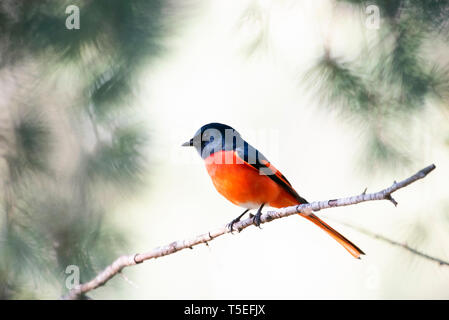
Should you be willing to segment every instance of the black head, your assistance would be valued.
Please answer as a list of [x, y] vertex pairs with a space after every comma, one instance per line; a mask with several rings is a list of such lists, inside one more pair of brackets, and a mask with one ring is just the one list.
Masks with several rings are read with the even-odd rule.
[[193, 146], [202, 157], [204, 159], [215, 152], [223, 150], [234, 150], [239, 144], [243, 144], [243, 140], [235, 129], [227, 125], [219, 123], [210, 123], [203, 126], [197, 131], [192, 139], [181, 145], [184, 146]]

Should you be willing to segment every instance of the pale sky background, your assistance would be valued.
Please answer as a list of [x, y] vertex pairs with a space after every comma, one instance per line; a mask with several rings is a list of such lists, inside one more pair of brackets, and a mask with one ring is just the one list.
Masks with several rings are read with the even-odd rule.
[[[230, 203], [215, 191], [201, 159], [193, 149], [180, 147], [181, 143], [191, 138], [199, 127], [210, 122], [221, 122], [233, 126], [246, 139], [260, 150], [287, 177], [299, 194], [310, 201], [323, 200], [358, 194], [367, 186], [369, 191], [377, 191], [431, 163], [437, 164], [437, 170], [424, 180], [398, 192], [395, 196], [400, 205], [396, 208], [389, 202], [371, 202], [349, 207], [322, 211], [318, 214], [367, 253], [361, 260], [356, 260], [335, 241], [313, 224], [298, 216], [294, 216], [263, 225], [262, 230], [252, 227], [237, 235], [226, 235], [210, 242], [209, 247], [203, 245], [126, 269], [123, 273], [139, 287], [132, 286], [119, 276], [90, 294], [94, 298], [116, 299], [366, 299], [449, 298], [449, 268], [415, 257], [401, 249], [368, 237], [327, 218], [341, 219], [404, 243], [410, 236], [411, 225], [421, 220], [432, 232], [419, 249], [443, 258], [449, 256], [449, 247], [440, 243], [448, 227], [431, 222], [443, 209], [447, 198], [448, 150], [434, 142], [431, 137], [441, 132], [436, 123], [440, 114], [426, 114], [429, 124], [407, 133], [412, 140], [414, 134], [420, 134], [416, 147], [420, 155], [412, 167], [384, 173], [374, 163], [372, 176], [360, 169], [358, 158], [364, 140], [361, 128], [321, 106], [301, 83], [301, 76], [322, 53], [324, 38], [330, 39], [334, 53], [350, 60], [358, 54], [361, 43], [376, 36], [376, 31], [362, 32], [360, 21], [348, 13], [334, 16], [329, 1], [259, 1], [269, 14], [259, 23], [250, 21], [239, 29], [239, 22], [250, 1], [213, 0], [203, 1], [190, 21], [169, 41], [170, 53], [154, 61], [141, 81], [142, 86], [136, 109], [141, 110], [142, 121], [148, 125], [151, 142], [149, 157], [151, 162], [150, 185], [133, 199], [117, 207], [113, 214], [114, 220], [129, 236], [131, 251], [122, 254], [141, 253], [176, 240], [192, 237], [229, 222], [244, 210]], [[267, 46], [250, 57], [243, 49], [258, 33], [262, 27], [268, 27], [269, 40]]]

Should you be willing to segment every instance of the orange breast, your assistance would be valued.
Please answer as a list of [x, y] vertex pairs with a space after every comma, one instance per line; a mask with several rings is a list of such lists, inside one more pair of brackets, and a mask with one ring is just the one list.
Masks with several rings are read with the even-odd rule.
[[236, 156], [235, 151], [221, 151], [213, 154], [205, 159], [206, 168], [210, 176], [217, 191], [234, 204], [247, 208], [257, 208], [264, 203], [273, 207], [283, 207], [299, 203], [287, 192], [279, 185], [267, 176], [259, 174], [259, 170], [253, 167]]

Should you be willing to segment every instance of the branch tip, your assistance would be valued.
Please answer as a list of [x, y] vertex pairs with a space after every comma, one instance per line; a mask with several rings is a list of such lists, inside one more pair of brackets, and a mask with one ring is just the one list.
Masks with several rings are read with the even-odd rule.
[[390, 201], [395, 205], [393, 206], [397, 207], [398, 203], [391, 195], [392, 194], [387, 194], [386, 196], [385, 194], [385, 199]]

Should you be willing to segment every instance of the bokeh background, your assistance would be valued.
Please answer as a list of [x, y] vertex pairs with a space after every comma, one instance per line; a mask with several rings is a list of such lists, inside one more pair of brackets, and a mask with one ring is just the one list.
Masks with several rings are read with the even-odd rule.
[[[179, 147], [207, 122], [222, 122], [234, 127], [280, 169], [301, 195], [312, 202], [382, 189], [433, 162], [438, 168], [424, 179], [395, 194], [397, 209], [389, 202], [373, 202], [318, 212], [321, 217], [367, 252], [361, 261], [352, 258], [344, 249], [315, 226], [296, 215], [214, 240], [209, 244], [125, 269], [126, 278], [118, 276], [88, 295], [95, 299], [448, 299], [449, 269], [357, 231], [341, 222], [363, 228], [445, 260], [449, 260], [449, 165], [449, 1], [380, 0], [376, 1], [211, 0], [169, 1], [150, 0], [30, 1], [5, 0], [0, 3], [0, 227], [0, 299], [57, 299], [67, 291], [65, 269], [70, 265], [78, 265], [82, 282], [90, 279], [120, 255], [148, 251], [154, 247], [199, 234], [229, 222], [243, 210], [223, 199], [214, 189], [201, 160], [192, 149]], [[66, 29], [66, 9], [71, 4], [80, 8], [80, 29]]]

